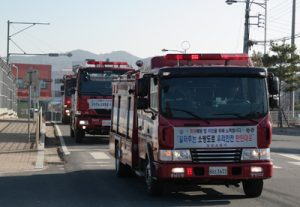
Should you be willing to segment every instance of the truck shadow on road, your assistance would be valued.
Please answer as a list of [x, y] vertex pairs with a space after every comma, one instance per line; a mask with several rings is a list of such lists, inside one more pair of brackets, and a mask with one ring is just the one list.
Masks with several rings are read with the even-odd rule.
[[242, 200], [240, 202], [246, 198], [242, 192], [229, 190], [235, 195], [226, 195], [210, 186], [185, 188], [185, 191], [175, 191], [167, 187], [163, 196], [157, 197], [150, 197], [147, 193], [146, 185], [143, 179], [139, 179], [135, 177], [120, 178], [116, 177], [114, 170], [88, 170], [86, 171], [78, 171], [67, 173], [60, 173], [48, 174], [36, 172], [28, 173], [25, 175], [21, 173], [17, 174], [7, 174], [6, 176], [0, 175], [0, 184], [1, 204], [4, 206], [119, 206], [142, 207], [165, 206], [221, 206], [230, 205], [233, 200]]

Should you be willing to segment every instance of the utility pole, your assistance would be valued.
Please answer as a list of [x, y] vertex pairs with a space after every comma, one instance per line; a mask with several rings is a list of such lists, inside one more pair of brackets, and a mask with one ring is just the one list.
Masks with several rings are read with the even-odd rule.
[[265, 9], [264, 7], [265, 11], [265, 19], [264, 34], [264, 54], [266, 54], [266, 45], [267, 31], [267, 0], [265, 0]]
[[[296, 10], [295, 3], [296, 5], [296, 0], [293, 0], [292, 18], [292, 26], [291, 41], [291, 46], [295, 45], [294, 44], [295, 38], [295, 20]], [[290, 112], [291, 110], [294, 118], [294, 91], [291, 91], [290, 94]]]
[[250, 5], [250, 0], [246, 0], [246, 5], [245, 16], [245, 20], [244, 35], [244, 47], [243, 52], [244, 54], [248, 54], [248, 49], [249, 33], [249, 16], [250, 10], [249, 3]]

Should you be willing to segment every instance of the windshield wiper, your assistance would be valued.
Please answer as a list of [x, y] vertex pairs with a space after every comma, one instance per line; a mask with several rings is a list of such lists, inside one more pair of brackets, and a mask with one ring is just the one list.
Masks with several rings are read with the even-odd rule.
[[236, 113], [224, 113], [220, 114], [211, 114], [214, 115], [233, 115], [243, 119], [246, 119], [256, 123], [260, 123], [259, 122], [250, 118], [242, 116]]
[[173, 110], [185, 112], [188, 114], [192, 115], [194, 117], [207, 123], [208, 124], [209, 124], [211, 123], [207, 120], [200, 117], [196, 115], [192, 112], [184, 110], [178, 109], [172, 109], [172, 108], [169, 110]]
[[81, 92], [81, 94], [87, 94], [85, 95], [93, 94], [97, 94], [97, 95], [106, 97], [107, 96], [98, 92]]

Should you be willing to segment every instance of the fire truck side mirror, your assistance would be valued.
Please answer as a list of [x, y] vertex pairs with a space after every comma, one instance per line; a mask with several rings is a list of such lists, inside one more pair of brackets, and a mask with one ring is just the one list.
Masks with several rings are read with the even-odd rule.
[[64, 91], [64, 85], [61, 85], [61, 91]]
[[149, 80], [145, 78], [141, 78], [143, 79], [138, 79], [137, 82], [137, 95], [143, 97], [148, 95], [148, 94], [149, 88], [148, 90], [149, 83], [148, 85]]
[[137, 98], [137, 102], [136, 103], [137, 109], [139, 109], [143, 110], [148, 108], [148, 99], [144, 98]]
[[71, 94], [75, 94], [75, 89], [73, 87], [71, 90]]
[[76, 87], [77, 80], [75, 79], [77, 78], [71, 78], [71, 87]]
[[61, 91], [61, 95], [64, 95], [64, 93], [65, 92]]
[[270, 108], [278, 108], [279, 106], [279, 100], [278, 96], [271, 96], [273, 97], [269, 97], [269, 104]]
[[269, 73], [268, 76], [268, 90], [270, 95], [277, 95], [279, 92], [279, 78], [274, 76], [274, 75]]

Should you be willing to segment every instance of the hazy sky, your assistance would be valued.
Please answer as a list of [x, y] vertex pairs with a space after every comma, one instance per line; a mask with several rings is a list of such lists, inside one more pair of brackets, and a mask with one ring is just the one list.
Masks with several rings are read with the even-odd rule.
[[[186, 40], [191, 44], [188, 53], [242, 53], [243, 47], [245, 4], [243, 2], [227, 5], [224, 0], [50, 0], [0, 0], [0, 57], [6, 57], [7, 51], [7, 21], [18, 22], [50, 23], [50, 25], [36, 25], [10, 38], [27, 53], [49, 53], [66, 52], [78, 49], [89, 51], [97, 54], [123, 50], [142, 58], [158, 55], [165, 55], [160, 51], [164, 48], [176, 50], [181, 50], [181, 43]], [[267, 40], [291, 37], [292, 5], [293, 0], [268, 0], [267, 5]], [[253, 24], [250, 29], [250, 39], [264, 41], [264, 28], [259, 28]], [[296, 3], [296, 34], [300, 35], [300, 1]], [[23, 24], [10, 24], [10, 36], [29, 26]], [[252, 4], [250, 15], [255, 16], [259, 13], [264, 14], [265, 10], [256, 4]], [[22, 53], [22, 51], [10, 40], [10, 53]], [[254, 50], [263, 52], [263, 44], [252, 47], [249, 54]], [[298, 53], [300, 53], [300, 38], [298, 37], [295, 42], [298, 47]], [[251, 23], [256, 24], [258, 18], [251, 18]], [[264, 0], [254, 0], [258, 3], [264, 3]], [[285, 42], [291, 43], [290, 39]]]

